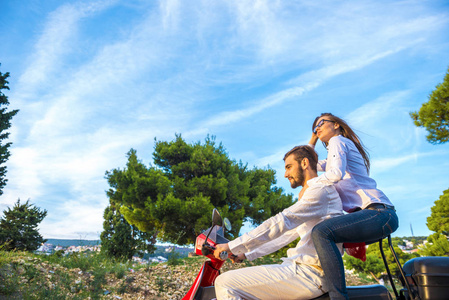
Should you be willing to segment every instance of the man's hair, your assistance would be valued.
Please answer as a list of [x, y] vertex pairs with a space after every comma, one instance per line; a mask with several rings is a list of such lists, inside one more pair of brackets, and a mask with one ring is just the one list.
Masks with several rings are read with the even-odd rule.
[[285, 154], [284, 158], [284, 162], [289, 155], [294, 155], [294, 159], [300, 164], [304, 158], [307, 158], [311, 167], [314, 172], [317, 172], [318, 155], [317, 154], [313, 148], [307, 145], [303, 145], [301, 146], [297, 146], [295, 147]]

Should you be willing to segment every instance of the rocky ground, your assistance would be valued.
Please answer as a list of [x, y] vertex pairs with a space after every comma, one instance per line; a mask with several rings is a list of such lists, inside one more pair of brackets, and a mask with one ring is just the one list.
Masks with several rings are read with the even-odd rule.
[[[130, 281], [130, 287], [128, 291], [123, 294], [117, 295], [111, 295], [110, 298], [117, 299], [181, 299], [189, 290], [200, 269], [201, 264], [205, 260], [202, 258], [190, 258], [193, 263], [184, 265], [172, 266], [168, 266], [165, 264], [161, 264], [150, 267], [148, 271], [143, 270], [133, 273], [128, 274], [124, 280]], [[373, 284], [376, 282], [367, 283], [367, 281], [362, 279], [356, 274], [347, 273], [347, 279], [348, 285], [356, 285]], [[221, 270], [225, 272], [232, 269], [236, 269], [247, 266], [242, 264], [233, 264], [227, 261]], [[112, 277], [108, 283], [112, 286], [121, 284]]]
[[[201, 257], [192, 257], [177, 261], [169, 266], [167, 263], [142, 266], [137, 265], [133, 268], [127, 268], [120, 272], [106, 272], [100, 275], [98, 270], [94, 271], [83, 271], [78, 268], [68, 268], [55, 264], [51, 264], [35, 257], [15, 257], [12, 262], [3, 265], [0, 270], [0, 299], [43, 299], [42, 297], [49, 299], [159, 299], [181, 299], [187, 293], [196, 277], [205, 258]], [[243, 264], [233, 264], [227, 261], [221, 270], [224, 271], [259, 264], [280, 263], [277, 259], [264, 258], [264, 261], [247, 262]], [[347, 273], [347, 280], [349, 285], [369, 284], [366, 280], [362, 280], [359, 276]]]

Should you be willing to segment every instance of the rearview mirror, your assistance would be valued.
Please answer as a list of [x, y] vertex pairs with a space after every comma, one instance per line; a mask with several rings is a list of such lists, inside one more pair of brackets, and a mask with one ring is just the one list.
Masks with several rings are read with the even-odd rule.
[[226, 230], [230, 231], [232, 228], [230, 220], [228, 218], [224, 218], [223, 224], [224, 222], [224, 228], [225, 226]]
[[221, 226], [223, 222], [222, 218], [220, 214], [217, 209], [214, 208], [212, 214], [212, 225], [217, 225]]

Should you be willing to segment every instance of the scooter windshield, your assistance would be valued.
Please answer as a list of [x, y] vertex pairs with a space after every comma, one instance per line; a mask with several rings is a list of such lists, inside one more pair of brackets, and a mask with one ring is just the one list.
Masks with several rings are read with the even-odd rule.
[[209, 240], [216, 244], [220, 244], [229, 242], [229, 240], [224, 237], [224, 231], [222, 226], [220, 226], [216, 225], [208, 229], [204, 232], [202, 233], [206, 236], [208, 236], [208, 240]]
[[222, 237], [223, 235], [223, 230], [221, 226], [213, 226], [207, 230], [202, 234], [205, 234], [208, 238], [208, 239], [215, 243], [217, 243], [217, 237], [221, 235]]

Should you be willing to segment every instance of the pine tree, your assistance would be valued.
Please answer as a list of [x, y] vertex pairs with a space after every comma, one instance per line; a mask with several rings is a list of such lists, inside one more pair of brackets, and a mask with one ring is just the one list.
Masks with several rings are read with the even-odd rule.
[[429, 229], [435, 232], [435, 233], [429, 236], [427, 240], [428, 243], [420, 250], [420, 254], [426, 256], [449, 256], [449, 189], [443, 191], [443, 194], [434, 202], [434, 206], [431, 209], [431, 215], [427, 219], [427, 225]]
[[[419, 111], [410, 113], [411, 116], [416, 126], [425, 127], [428, 132], [427, 139], [431, 144], [442, 144], [449, 141], [449, 67], [442, 83], [438, 84], [429, 96], [429, 101], [423, 104]], [[428, 237], [428, 242], [424, 248], [419, 252], [423, 255], [436, 256], [449, 255], [449, 189], [444, 191], [439, 200], [435, 201], [435, 205], [431, 209], [431, 216], [427, 218], [427, 227], [435, 233]]]
[[116, 210], [115, 205], [111, 204], [104, 210], [104, 221], [103, 225], [104, 231], [100, 234], [101, 242], [101, 252], [107, 255], [107, 256], [119, 259], [131, 259], [133, 255], [143, 256], [144, 252], [151, 253], [156, 249], [154, 245], [156, 242], [155, 236], [141, 231], [128, 223], [120, 212]]
[[449, 189], [442, 192], [444, 193], [439, 197], [439, 200], [436, 200], [433, 207], [431, 207], [431, 215], [427, 219], [427, 225], [429, 229], [437, 233], [441, 233], [448, 237], [449, 237]]
[[416, 126], [423, 127], [428, 131], [427, 140], [433, 144], [441, 144], [449, 141], [449, 68], [442, 83], [437, 85], [433, 91], [429, 96], [429, 101], [423, 104], [419, 111], [410, 113], [411, 118], [413, 119]]
[[3, 250], [14, 250], [33, 251], [37, 249], [40, 245], [46, 241], [39, 233], [37, 229], [39, 223], [44, 219], [47, 214], [47, 210], [42, 210], [30, 204], [28, 199], [24, 204], [20, 204], [20, 198], [15, 204], [13, 208], [9, 208], [3, 212], [4, 215], [0, 221], [0, 245], [2, 245]]
[[115, 202], [128, 222], [146, 232], [159, 231], [158, 239], [180, 245], [193, 244], [198, 233], [210, 226], [210, 214], [215, 207], [232, 222], [232, 229], [226, 233], [232, 238], [237, 238], [244, 221], [249, 221], [256, 225], [294, 203], [291, 195], [284, 195], [282, 189], [275, 187], [275, 171], [269, 168], [264, 169], [250, 168], [245, 164], [230, 159], [222, 144], [216, 144], [213, 138], [207, 137], [204, 144], [199, 142], [192, 144], [186, 142], [177, 134], [175, 140], [168, 142], [157, 140], [153, 154], [155, 166], [145, 166], [137, 157], [136, 151], [132, 148], [128, 153], [128, 161], [124, 170], [116, 169], [106, 172], [106, 177], [111, 188], [107, 192], [108, 197]]
[[10, 155], [9, 148], [12, 143], [3, 143], [2, 141], [7, 139], [9, 137], [9, 133], [5, 131], [11, 127], [11, 120], [18, 112], [18, 110], [13, 110], [8, 112], [6, 107], [9, 105], [8, 97], [1, 91], [5, 89], [9, 90], [7, 78], [10, 76], [9, 72], [4, 74], [0, 72], [0, 195], [2, 195], [4, 186], [6, 185], [7, 179], [5, 178], [7, 170], [5, 164], [8, 159]]
[[419, 254], [423, 256], [449, 256], [449, 244], [448, 237], [442, 234], [437, 232], [429, 236], [425, 245], [425, 246], [420, 249]]

